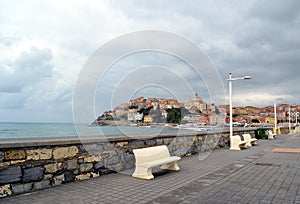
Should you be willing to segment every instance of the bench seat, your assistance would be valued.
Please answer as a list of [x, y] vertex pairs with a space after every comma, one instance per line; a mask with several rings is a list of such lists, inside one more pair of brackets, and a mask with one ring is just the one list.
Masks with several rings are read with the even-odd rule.
[[139, 165], [141, 166], [148, 167], [150, 168], [161, 165], [170, 163], [180, 160], [181, 158], [177, 156], [173, 156], [171, 157], [158, 160], [156, 160]]

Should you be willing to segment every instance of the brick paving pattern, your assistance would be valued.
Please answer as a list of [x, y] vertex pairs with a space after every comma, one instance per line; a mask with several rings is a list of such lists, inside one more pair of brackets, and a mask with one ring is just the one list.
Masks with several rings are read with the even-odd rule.
[[147, 203], [151, 204], [168, 203], [282, 203], [300, 203], [300, 153], [285, 153], [271, 152], [275, 148], [300, 148], [300, 135], [282, 135], [273, 140], [259, 140], [257, 146], [241, 151], [218, 150], [202, 153], [184, 158], [178, 163], [182, 170], [175, 172], [156, 172], [154, 180], [142, 180], [131, 177], [129, 172], [107, 175], [92, 179], [78, 182], [69, 183], [53, 188], [43, 190], [36, 192], [0, 199], [0, 204], [13, 203], [88, 203], [92, 204], [101, 203]]

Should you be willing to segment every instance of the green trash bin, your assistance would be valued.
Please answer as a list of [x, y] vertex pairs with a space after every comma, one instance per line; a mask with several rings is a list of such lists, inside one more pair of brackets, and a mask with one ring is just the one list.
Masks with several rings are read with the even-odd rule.
[[258, 131], [259, 135], [259, 139], [267, 139], [268, 136], [266, 134], [266, 129], [264, 128], [259, 128]]

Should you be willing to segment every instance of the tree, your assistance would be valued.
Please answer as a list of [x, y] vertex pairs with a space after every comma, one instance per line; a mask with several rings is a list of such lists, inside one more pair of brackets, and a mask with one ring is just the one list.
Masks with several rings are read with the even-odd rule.
[[167, 122], [168, 123], [175, 123], [176, 117], [174, 111], [170, 111], [169, 113], [168, 111]]
[[185, 116], [189, 114], [189, 112], [186, 108], [182, 107], [180, 108], [173, 108], [165, 110], [168, 112], [167, 121], [167, 123], [174, 123], [181, 124], [181, 119]]

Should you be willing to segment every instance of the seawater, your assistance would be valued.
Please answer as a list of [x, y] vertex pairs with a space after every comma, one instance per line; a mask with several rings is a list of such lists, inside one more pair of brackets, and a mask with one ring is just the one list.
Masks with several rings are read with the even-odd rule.
[[14, 122], [16, 123], [0, 122], [0, 139], [21, 138], [32, 138], [53, 137], [84, 136], [97, 136], [101, 137], [109, 135], [128, 135], [126, 136], [135, 135], [154, 135], [162, 133], [177, 133], [178, 129], [166, 127], [153, 127], [149, 128], [143, 127], [119, 126], [98, 126], [92, 127], [85, 124], [80, 124], [75, 126], [73, 123], [28, 123]]

